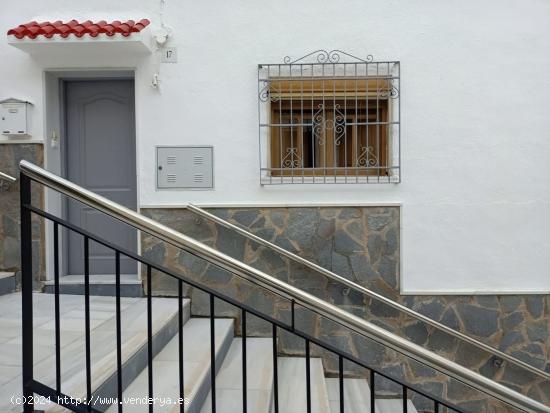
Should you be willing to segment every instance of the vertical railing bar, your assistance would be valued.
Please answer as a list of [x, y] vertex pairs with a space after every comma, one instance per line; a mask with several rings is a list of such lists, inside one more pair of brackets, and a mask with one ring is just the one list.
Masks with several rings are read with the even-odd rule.
[[301, 106], [300, 113], [300, 118], [302, 125], [300, 128], [301, 139], [302, 153], [302, 160], [301, 165], [302, 171], [302, 178], [301, 183], [304, 184], [305, 166], [305, 152], [304, 135], [304, 131], [305, 127], [304, 126], [305, 122], [304, 115], [304, 102], [303, 91], [304, 93], [303, 65], [300, 65], [300, 108]]
[[179, 381], [180, 409], [180, 413], [183, 413], [185, 408], [184, 387], [184, 358], [183, 351], [184, 353], [183, 344], [183, 281], [180, 279], [178, 282], [178, 350], [179, 358], [178, 356], [179, 368]]
[[391, 97], [392, 95], [393, 81], [391, 73], [390, 64], [388, 61], [386, 70], [386, 74], [388, 78], [389, 90], [388, 98], [386, 102], [385, 132], [383, 138], [386, 142], [385, 149], [385, 165], [386, 167], [385, 172], [388, 178], [388, 184], [391, 180], [392, 169], [387, 167], [391, 167], [393, 165], [391, 149], [392, 145], [391, 138], [391, 128], [394, 128], [391, 124], [390, 112], [393, 113], [392, 104], [393, 99]]
[[376, 63], [376, 82], [377, 86], [376, 99], [376, 131], [377, 165], [377, 182], [380, 183], [380, 134], [379, 113], [380, 109], [379, 96], [379, 67], [380, 63]]
[[273, 364], [273, 369], [274, 391], [274, 413], [278, 413], [279, 411], [278, 385], [278, 370], [277, 347], [277, 325], [273, 323], [272, 328], [272, 342]]
[[[272, 130], [271, 125], [269, 128], [269, 136], [268, 134], [270, 153], [267, 155], [268, 157], [267, 165], [271, 166], [273, 169], [273, 165], [270, 163], [269, 158], [271, 155], [271, 151], [274, 149], [271, 149], [272, 145], [271, 142], [273, 141]], [[272, 124], [273, 122], [273, 115], [272, 117], [273, 112], [271, 108], [271, 107], [270, 103], [268, 106], [269, 114], [268, 113], [269, 119], [269, 123]], [[267, 65], [267, 79], [269, 80], [271, 75], [271, 65]], [[273, 182], [273, 171], [271, 170], [269, 173], [269, 181], [271, 185]], [[271, 87], [269, 86], [268, 87], [268, 93], [270, 92], [269, 88]], [[272, 83], [269, 81], [268, 86]], [[268, 95], [268, 98], [271, 99], [270, 95]]]
[[[312, 162], [312, 180], [315, 184], [316, 170], [316, 163], [318, 160], [318, 158], [316, 162], [316, 142], [317, 142], [315, 130], [315, 119], [314, 100], [313, 95], [314, 97], [314, 83], [315, 82], [311, 81], [311, 105], [310, 103], [311, 109], [311, 140]], [[314, 75], [314, 67], [311, 63], [311, 72], [310, 76], [313, 77]]]
[[33, 392], [31, 386], [33, 379], [33, 301], [32, 290], [33, 286], [32, 249], [32, 235], [31, 212], [27, 207], [31, 202], [31, 179], [27, 176], [21, 173], [20, 178], [20, 208], [21, 222], [20, 221], [21, 240], [22, 305], [22, 378], [23, 396], [24, 404], [23, 409], [25, 413], [34, 411], [33, 398]]
[[365, 103], [365, 119], [367, 124], [365, 132], [366, 164], [366, 182], [369, 183], [370, 174], [372, 169], [369, 169], [369, 158], [370, 154], [369, 147], [369, 126], [370, 121], [369, 116], [369, 93], [370, 89], [369, 63], [365, 63], [366, 84]]
[[55, 335], [56, 357], [56, 390], [59, 395], [61, 392], [61, 361], [60, 348], [61, 344], [60, 335], [60, 319], [59, 274], [59, 226], [57, 222], [54, 222], [53, 228], [54, 232], [54, 289], [55, 323]]
[[[90, 330], [90, 287], [89, 248], [89, 239], [86, 235], [84, 238], [84, 287], [85, 309], [85, 346], [86, 378], [87, 400], [90, 401], [92, 396], [91, 369], [91, 353]], [[88, 401], [86, 410], [91, 411], [91, 405]]]
[[340, 413], [344, 413], [344, 401], [345, 403], [344, 396], [344, 379], [343, 362], [343, 358], [340, 354], [339, 357], [339, 384], [340, 404]]
[[404, 385], [402, 387], [402, 391], [403, 409], [403, 413], [407, 413], [408, 412], [407, 397], [407, 392], [408, 388]]
[[370, 411], [371, 413], [375, 413], [375, 372], [374, 370], [370, 370], [370, 387], [369, 385], [370, 391]]
[[307, 410], [306, 408], [307, 413], [311, 413], [311, 377], [310, 354], [310, 342], [307, 338], [305, 341], [305, 347], [306, 369], [306, 402]]
[[322, 111], [323, 115], [323, 134], [324, 139], [323, 150], [324, 155], [323, 168], [323, 183], [326, 183], [327, 165], [327, 120], [326, 115], [327, 115], [326, 111], [325, 92], [325, 65], [321, 65], [322, 75], [322, 101], [323, 107]]
[[440, 406], [438, 401], [434, 401], [434, 413], [439, 413], [439, 406]]
[[242, 317], [241, 321], [242, 325], [241, 324], [242, 336], [242, 386], [243, 408], [243, 413], [247, 413], [247, 356], [246, 333], [246, 320], [247, 314], [245, 309], [243, 307], [241, 317]]
[[216, 371], [215, 342], [215, 318], [214, 295], [210, 293], [210, 354], [210, 370], [211, 392], [212, 399], [211, 400], [211, 412], [216, 413]]
[[[333, 96], [332, 104], [333, 108], [332, 119], [332, 134], [333, 156], [333, 165], [335, 168], [338, 166], [336, 159], [337, 159], [337, 150], [336, 146], [337, 132], [336, 121], [337, 123], [336, 106], [336, 95], [335, 82], [336, 81], [332, 80], [332, 98]], [[332, 77], [336, 76], [335, 75], [335, 65], [333, 62], [332, 67]], [[336, 182], [336, 169], [331, 172], [334, 176], [334, 182]]]
[[122, 398], [122, 357], [121, 344], [122, 340], [121, 335], [121, 299], [120, 295], [121, 291], [120, 272], [120, 251], [115, 251], [115, 280], [116, 302], [116, 335], [117, 357], [117, 382], [118, 412], [122, 413], [123, 409]]
[[292, 331], [295, 331], [295, 301], [293, 298], [291, 301], [291, 323]]
[[398, 116], [397, 120], [398, 128], [398, 172], [399, 174], [398, 181], [401, 182], [401, 176], [402, 172], [401, 163], [401, 122], [400, 124], [401, 116], [401, 93], [400, 70], [400, 62], [397, 66], [398, 76], [398, 97], [397, 95], [398, 101]]
[[[361, 145], [359, 133], [359, 126], [355, 124], [354, 128], [355, 132], [355, 139], [353, 143], [355, 147], [355, 161], [353, 165], [355, 168], [355, 183], [359, 182], [359, 154], [361, 150]], [[359, 117], [357, 113], [358, 109], [357, 96], [358, 93], [357, 88], [357, 64], [355, 62], [353, 72], [355, 79], [355, 122], [359, 122]], [[368, 97], [369, 91], [369, 81], [367, 76], [366, 84], [367, 84], [365, 93]], [[367, 180], [368, 178], [368, 169], [367, 171]], [[366, 127], [368, 128], [368, 124]], [[367, 120], [368, 122], [368, 115]]]
[[[149, 401], [153, 400], [153, 352], [152, 329], [152, 280], [151, 282], [152, 273], [151, 266], [147, 265], [147, 332], [148, 354], [148, 389]], [[149, 403], [149, 412], [152, 413], [153, 411], [153, 403]]]
[[[264, 160], [262, 156], [262, 127], [260, 121], [259, 125], [258, 134], [259, 143], [258, 147], [260, 166], [260, 184], [262, 181], [262, 175], [263, 173], [262, 168], [264, 164]], [[258, 81], [258, 119], [261, 120], [262, 118], [262, 110], [264, 106], [262, 105], [260, 97], [259, 97], [262, 89], [260, 85], [260, 76], [261, 76], [260, 72], [263, 68], [263, 66], [259, 66], [257, 75]], [[266, 83], [268, 96], [269, 96], [269, 83]], [[269, 142], [266, 142], [266, 149], [271, 147]], [[265, 166], [271, 166], [266, 158]], [[271, 175], [271, 172], [268, 173]], [[269, 153], [267, 156], [269, 157]]]
[[[294, 129], [293, 104], [293, 84], [291, 79], [290, 84], [290, 130], [291, 154], [291, 183], [294, 184], [294, 156], [292, 151], [294, 150], [294, 141], [293, 137]], [[292, 78], [292, 66], [291, 64], [288, 66], [289, 70], [289, 77]]]
[[[283, 125], [282, 104], [282, 100], [279, 96], [278, 104], [279, 108], [278, 112], [279, 122], [278, 130], [279, 134], [279, 159], [280, 175], [280, 180], [282, 184], [284, 180], [285, 173], [283, 169], [284, 168], [283, 161], [283, 128], [282, 123]], [[278, 68], [278, 72], [279, 78], [281, 75], [281, 66], [279, 63]]]

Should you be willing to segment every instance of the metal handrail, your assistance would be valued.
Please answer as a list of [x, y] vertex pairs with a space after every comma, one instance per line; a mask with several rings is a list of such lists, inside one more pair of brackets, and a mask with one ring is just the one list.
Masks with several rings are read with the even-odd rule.
[[4, 180], [9, 182], [12, 183], [16, 181], [16, 178], [13, 177], [5, 173], [1, 172], [0, 173], [0, 180]]
[[218, 251], [211, 247], [142, 215], [134, 211], [83, 188], [27, 161], [20, 161], [20, 172], [33, 180], [87, 205], [123, 222], [203, 259], [238, 276], [266, 286], [290, 298], [297, 304], [310, 309], [402, 354], [460, 381], [482, 392], [523, 411], [533, 413], [550, 413], [550, 407], [530, 398], [424, 348], [316, 297]]
[[491, 354], [496, 357], [525, 369], [547, 380], [550, 380], [550, 374], [514, 357], [476, 339], [443, 324], [414, 310], [343, 277], [321, 266], [303, 258], [246, 230], [223, 219], [195, 205], [189, 203], [187, 208], [198, 215], [215, 222], [240, 234], [285, 256], [290, 259], [324, 275], [329, 278], [338, 282], [349, 288], [382, 302], [387, 305], [392, 307], [397, 310], [430, 325]]

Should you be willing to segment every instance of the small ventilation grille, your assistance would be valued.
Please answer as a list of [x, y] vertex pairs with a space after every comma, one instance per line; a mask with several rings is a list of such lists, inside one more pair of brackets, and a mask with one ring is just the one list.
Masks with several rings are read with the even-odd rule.
[[176, 175], [174, 174], [168, 174], [167, 177], [167, 182], [171, 183], [175, 183], [176, 181]]
[[167, 159], [167, 164], [176, 164], [176, 156], [168, 156]]
[[204, 162], [204, 157], [201, 155], [195, 155], [193, 159], [193, 163], [196, 165], [202, 165]]
[[193, 179], [194, 183], [202, 183], [204, 180], [204, 175], [202, 174], [194, 174], [194, 175]]

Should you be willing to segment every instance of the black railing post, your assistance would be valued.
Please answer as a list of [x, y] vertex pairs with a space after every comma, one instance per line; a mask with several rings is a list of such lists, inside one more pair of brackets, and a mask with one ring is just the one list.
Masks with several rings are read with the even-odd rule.
[[243, 413], [247, 413], [247, 353], [246, 336], [247, 332], [246, 321], [246, 311], [244, 308], [241, 310], [242, 344], [242, 394], [243, 410], [242, 408]]
[[91, 342], [90, 331], [91, 327], [90, 322], [90, 278], [89, 255], [89, 238], [85, 236], [84, 239], [84, 287], [85, 295], [84, 293], [85, 304], [85, 352], [86, 376], [87, 411], [91, 412], [92, 388], [91, 358]]
[[279, 408], [278, 385], [278, 361], [277, 354], [277, 325], [273, 323], [272, 326], [272, 347], [273, 369], [274, 395], [274, 413], [279, 413]]
[[24, 411], [25, 413], [34, 411], [32, 386], [33, 376], [33, 298], [32, 294], [33, 284], [32, 253], [32, 235], [31, 212], [27, 207], [31, 202], [31, 179], [21, 173], [20, 178], [20, 206], [21, 228], [21, 249], [22, 317], [22, 391], [24, 402]]
[[370, 400], [370, 407], [371, 407], [370, 411], [371, 413], [375, 413], [376, 408], [375, 397], [375, 371], [371, 369], [370, 372]]
[[340, 354], [339, 357], [339, 397], [340, 395], [339, 401], [339, 405], [340, 413], [344, 413], [344, 407], [345, 403], [344, 396], [344, 375], [343, 362], [343, 358]]
[[59, 224], [56, 222], [53, 223], [53, 247], [54, 287], [55, 322], [55, 386], [58, 395], [61, 394], [61, 333], [59, 301]]
[[310, 357], [310, 342], [307, 338], [305, 341], [305, 345], [306, 377], [306, 409], [307, 413], [311, 413], [312, 409], [311, 390], [311, 380]]
[[180, 405], [180, 413], [184, 413], [185, 407], [184, 384], [184, 361], [183, 334], [183, 283], [180, 279], [178, 282], [178, 348], [179, 358], [178, 356], [179, 364], [179, 383]]
[[122, 413], [123, 409], [123, 392], [122, 369], [122, 338], [121, 331], [122, 327], [121, 322], [121, 291], [120, 268], [120, 252], [116, 249], [115, 256], [115, 286], [116, 298], [115, 296], [116, 304], [116, 348], [117, 358], [117, 392], [118, 412]]
[[149, 408], [149, 413], [153, 413], [153, 403], [150, 401], [153, 400], [153, 359], [152, 324], [152, 279], [151, 281], [152, 273], [151, 266], [147, 266], [147, 334], [148, 356], [148, 386]]
[[292, 299], [291, 304], [291, 323], [292, 331], [295, 331], [295, 301], [296, 300]]
[[210, 293], [210, 369], [211, 391], [211, 412], [216, 413], [216, 360], [215, 337], [215, 316], [214, 295]]

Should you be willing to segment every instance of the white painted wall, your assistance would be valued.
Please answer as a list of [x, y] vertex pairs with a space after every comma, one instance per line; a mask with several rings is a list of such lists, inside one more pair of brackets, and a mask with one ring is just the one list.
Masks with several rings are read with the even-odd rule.
[[[138, 157], [141, 206], [178, 206], [191, 202], [208, 204], [361, 203], [402, 203], [402, 288], [405, 293], [520, 292], [550, 292], [550, 52], [550, 2], [542, 0], [428, 1], [391, 0], [303, 1], [215, 1], [166, 0], [165, 21], [175, 31], [170, 43], [178, 47], [179, 64], [160, 64], [161, 91], [148, 86], [157, 66], [153, 57], [131, 59], [113, 55], [103, 59], [70, 56], [38, 62], [4, 42], [0, 43], [0, 95], [26, 98], [34, 101], [33, 136], [39, 140], [50, 132], [44, 130], [44, 69], [80, 67], [136, 67]], [[373, 54], [376, 59], [401, 60], [402, 154], [402, 183], [397, 185], [339, 186], [259, 186], [256, 64], [282, 61], [284, 56], [299, 57], [318, 48], [340, 48], [358, 56]], [[28, 20], [136, 18], [148, 17], [158, 26], [160, 0], [29, 0], [11, 4], [0, 17], [0, 32]], [[215, 146], [215, 191], [155, 191], [154, 145], [210, 144]]]

